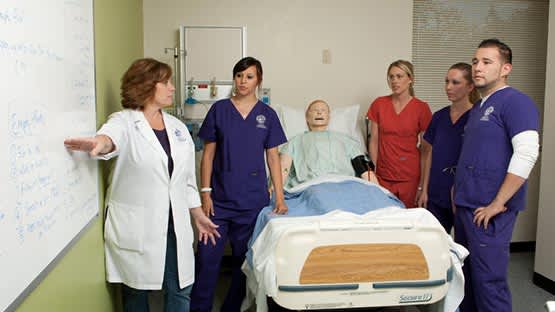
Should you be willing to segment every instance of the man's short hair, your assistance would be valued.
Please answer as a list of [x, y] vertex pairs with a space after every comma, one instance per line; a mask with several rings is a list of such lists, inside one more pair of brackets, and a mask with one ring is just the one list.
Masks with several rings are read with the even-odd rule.
[[504, 62], [507, 63], [512, 64], [512, 51], [508, 45], [502, 42], [499, 39], [495, 38], [491, 38], [493, 39], [488, 39], [484, 40], [479, 44], [478, 48], [488, 48], [492, 47], [497, 48], [500, 55]]

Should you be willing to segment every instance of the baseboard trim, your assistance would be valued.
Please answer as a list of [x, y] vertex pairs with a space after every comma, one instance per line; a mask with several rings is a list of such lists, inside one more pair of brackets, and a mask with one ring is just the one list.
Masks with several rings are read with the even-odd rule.
[[535, 248], [536, 242], [534, 241], [529, 241], [525, 242], [511, 242], [510, 245], [510, 252], [535, 252]]
[[554, 295], [555, 295], [555, 281], [552, 280], [538, 273], [534, 272], [533, 275], [533, 283], [537, 286], [549, 292]]

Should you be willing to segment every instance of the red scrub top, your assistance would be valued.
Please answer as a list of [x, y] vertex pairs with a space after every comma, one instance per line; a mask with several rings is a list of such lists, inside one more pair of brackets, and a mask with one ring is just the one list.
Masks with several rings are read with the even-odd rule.
[[417, 146], [418, 134], [425, 131], [430, 122], [432, 114], [427, 103], [414, 97], [409, 102], [399, 114], [395, 112], [391, 96], [383, 96], [376, 99], [371, 105], [367, 114], [368, 118], [373, 122], [377, 122], [379, 131], [378, 156], [376, 167], [376, 173], [380, 178], [392, 181], [408, 181], [420, 178], [420, 154]]

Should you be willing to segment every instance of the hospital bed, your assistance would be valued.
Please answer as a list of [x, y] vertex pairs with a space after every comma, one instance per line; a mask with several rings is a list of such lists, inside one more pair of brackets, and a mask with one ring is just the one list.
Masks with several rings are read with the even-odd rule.
[[[289, 210], [288, 216], [279, 216], [272, 213], [270, 206], [265, 208], [259, 217], [243, 269], [247, 277], [247, 298], [244, 303], [244, 309], [256, 300], [257, 311], [266, 311], [266, 296], [270, 296], [280, 306], [294, 310], [337, 309], [368, 307], [382, 307], [412, 305], [429, 305], [438, 311], [455, 311], [463, 296], [463, 282], [461, 264], [468, 252], [463, 247], [455, 244], [436, 219], [425, 209], [400, 209], [400, 202], [385, 189], [357, 178], [336, 176], [326, 176], [300, 185], [285, 195]], [[303, 202], [303, 207], [299, 208], [299, 202]]]
[[[247, 295], [243, 308], [251, 307], [256, 301], [256, 310], [262, 312], [267, 311], [266, 296], [272, 297], [279, 306], [294, 310], [339, 309], [365, 307], [380, 307], [414, 305], [424, 305], [435, 311], [455, 311], [463, 297], [464, 283], [461, 266], [469, 251], [455, 243], [435, 218], [425, 209], [401, 209], [402, 203], [385, 189], [357, 178], [328, 176], [299, 185], [286, 194], [289, 211], [287, 216], [278, 216], [271, 213], [271, 205], [261, 212], [249, 248], [243, 270], [247, 276]], [[341, 132], [362, 141], [359, 105], [332, 108], [329, 130]], [[304, 109], [274, 105], [287, 135], [290, 138], [307, 130]], [[309, 203], [307, 209], [299, 211], [296, 201], [306, 195]], [[345, 183], [350, 183], [343, 189], [326, 190], [325, 187], [335, 187], [334, 182], [340, 187]], [[326, 192], [313, 192], [322, 186]], [[356, 191], [360, 187], [367, 187], [362, 191]]]

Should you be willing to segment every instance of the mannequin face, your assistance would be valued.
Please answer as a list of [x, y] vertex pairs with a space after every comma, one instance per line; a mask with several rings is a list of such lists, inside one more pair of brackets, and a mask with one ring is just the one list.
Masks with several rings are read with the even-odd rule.
[[311, 104], [308, 109], [305, 116], [309, 130], [314, 131], [322, 131], [326, 130], [329, 123], [330, 113], [329, 107], [326, 103], [318, 101]]

